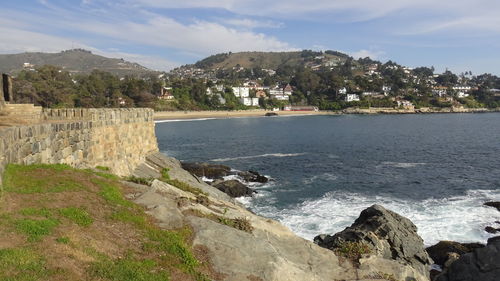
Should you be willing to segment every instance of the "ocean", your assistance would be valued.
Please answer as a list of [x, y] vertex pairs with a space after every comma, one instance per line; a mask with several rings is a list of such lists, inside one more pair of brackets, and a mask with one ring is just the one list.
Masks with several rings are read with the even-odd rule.
[[272, 178], [273, 182], [253, 186], [258, 192], [254, 198], [239, 198], [241, 202], [260, 215], [278, 220], [300, 236], [310, 240], [322, 233], [333, 234], [352, 224], [362, 210], [374, 204], [379, 204], [408, 218], [414, 222], [426, 245], [431, 245], [441, 240], [450, 240], [462, 242], [485, 242], [491, 235], [483, 230], [488, 225], [500, 228], [500, 213], [493, 208], [481, 205], [487, 201], [500, 201], [500, 113], [483, 114], [384, 115], [299, 116], [193, 120], [181, 122], [157, 122], [156, 130], [160, 151], [184, 161], [203, 161], [223, 164], [239, 170], [254, 170]]

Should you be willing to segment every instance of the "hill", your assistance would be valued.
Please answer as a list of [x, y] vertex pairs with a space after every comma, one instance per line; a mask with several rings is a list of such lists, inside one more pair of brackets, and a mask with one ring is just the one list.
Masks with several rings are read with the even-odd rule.
[[326, 64], [335, 65], [346, 60], [349, 56], [340, 52], [332, 51], [319, 52], [307, 50], [291, 52], [254, 52], [224, 53], [211, 56], [197, 62], [193, 66], [204, 69], [230, 69], [236, 67], [250, 68], [271, 69], [275, 70], [283, 66], [289, 66], [294, 67], [304, 65], [309, 65]]
[[28, 52], [17, 54], [8, 54], [0, 55], [0, 72], [14, 74], [24, 69], [45, 65], [52, 65], [61, 67], [71, 73], [89, 73], [95, 69], [105, 71], [120, 76], [130, 75], [137, 76], [141, 76], [156, 72], [136, 63], [129, 62], [122, 59], [109, 58], [93, 54], [89, 51], [81, 49], [74, 49], [55, 53]]

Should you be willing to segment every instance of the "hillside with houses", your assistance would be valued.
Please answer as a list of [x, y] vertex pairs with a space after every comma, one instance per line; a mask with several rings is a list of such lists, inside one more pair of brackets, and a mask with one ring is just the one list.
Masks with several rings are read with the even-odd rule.
[[74, 72], [60, 66], [41, 66], [27, 67], [14, 74], [13, 84], [17, 102], [30, 103], [47, 107], [149, 107], [159, 110], [228, 110], [255, 108], [277, 109], [304, 108], [326, 110], [340, 110], [348, 108], [391, 108], [395, 109], [446, 108], [500, 108], [500, 78], [490, 74], [476, 75], [469, 71], [457, 74], [447, 71], [438, 74], [433, 67], [410, 68], [391, 61], [382, 62], [366, 58], [355, 59], [347, 55], [334, 51], [317, 51], [305, 50], [300, 52], [280, 53], [262, 53], [254, 52], [221, 54], [212, 56], [191, 65], [182, 66], [167, 73], [150, 73], [142, 76], [121, 76], [108, 72], [106, 68], [93, 70], [88, 73]]

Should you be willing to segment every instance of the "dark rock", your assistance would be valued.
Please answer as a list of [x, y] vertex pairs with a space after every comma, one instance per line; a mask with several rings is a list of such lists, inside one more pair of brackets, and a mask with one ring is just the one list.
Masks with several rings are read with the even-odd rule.
[[239, 171], [238, 176], [242, 177], [245, 181], [250, 182], [266, 183], [270, 180], [266, 177], [261, 175], [257, 172], [253, 171], [249, 171], [247, 172], [240, 172]]
[[492, 207], [497, 208], [498, 211], [500, 211], [500, 202], [488, 202], [484, 203], [485, 206], [489, 206]]
[[205, 177], [213, 179], [221, 178], [230, 174], [231, 168], [227, 166], [218, 164], [214, 164], [198, 162], [182, 162], [182, 168], [195, 175], [199, 177]]
[[252, 189], [246, 186], [237, 180], [231, 180], [227, 181], [221, 182], [214, 185], [216, 188], [232, 197], [251, 196], [256, 192]]
[[328, 235], [319, 235], [314, 240], [319, 246], [333, 250], [340, 247], [347, 241], [358, 242], [363, 242], [368, 245], [372, 253], [385, 258], [395, 260], [403, 264], [409, 265], [425, 276], [429, 277], [429, 271], [432, 261], [424, 248], [423, 240], [417, 233], [417, 227], [410, 220], [382, 207], [378, 205], [374, 205], [361, 212], [360, 216], [351, 226], [340, 232], [332, 236]]
[[500, 236], [489, 239], [486, 247], [473, 249], [474, 251], [463, 255], [456, 261], [451, 264], [448, 269], [436, 278], [437, 281], [496, 281], [500, 280]]
[[268, 117], [273, 116], [278, 116], [278, 113], [274, 112], [269, 112], [264, 115]]
[[500, 228], [495, 228], [490, 226], [486, 226], [488, 227], [485, 227], [485, 231], [492, 234], [496, 234], [496, 233], [500, 232]]
[[460, 243], [452, 241], [441, 241], [435, 245], [426, 248], [426, 250], [429, 255], [436, 264], [443, 266], [448, 259], [449, 253], [457, 253], [458, 255], [462, 255], [471, 252], [475, 249], [485, 247], [485, 244], [475, 243]]

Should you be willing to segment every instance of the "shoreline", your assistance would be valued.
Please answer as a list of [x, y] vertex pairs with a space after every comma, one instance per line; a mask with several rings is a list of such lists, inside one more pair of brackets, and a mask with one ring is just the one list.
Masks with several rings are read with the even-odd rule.
[[272, 111], [261, 109], [226, 111], [162, 111], [154, 112], [154, 121], [173, 120], [209, 119], [220, 119], [246, 117], [264, 117], [266, 113], [277, 113], [278, 116], [303, 116], [326, 115], [336, 115], [357, 114], [362, 115], [389, 114], [422, 114], [467, 113], [485, 113], [500, 112], [500, 109], [474, 108], [431, 108], [411, 109], [375, 108], [369, 108], [365, 109], [361, 108], [350, 108], [340, 111]]

